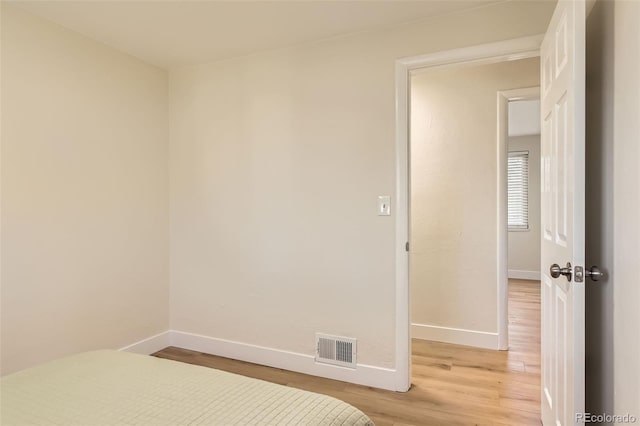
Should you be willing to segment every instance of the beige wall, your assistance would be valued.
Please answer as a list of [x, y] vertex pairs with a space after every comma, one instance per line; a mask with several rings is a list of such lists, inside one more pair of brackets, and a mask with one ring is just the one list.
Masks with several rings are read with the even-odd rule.
[[586, 291], [586, 409], [591, 412], [623, 415], [628, 413], [640, 419], [640, 309], [640, 290], [638, 284], [637, 266], [640, 262], [640, 175], [638, 171], [640, 156], [638, 137], [640, 131], [640, 3], [630, 1], [606, 1], [598, 0], [587, 20], [587, 167], [586, 252], [587, 266], [597, 265], [606, 271], [607, 277], [597, 283], [587, 281]]
[[497, 161], [497, 91], [537, 86], [539, 81], [539, 58], [485, 65], [429, 70], [411, 78], [411, 241], [410, 268], [412, 323], [429, 327], [433, 326], [491, 333], [497, 333]]
[[508, 143], [508, 151], [529, 151], [529, 231], [508, 232], [508, 271], [525, 271], [540, 274], [540, 245], [541, 241], [540, 220], [540, 135], [510, 137]]
[[[544, 2], [495, 5], [389, 30], [340, 38], [212, 64], [174, 70], [170, 73], [171, 125], [171, 325], [173, 329], [312, 355], [315, 331], [358, 337], [358, 362], [383, 367], [394, 367], [395, 322], [394, 217], [377, 217], [376, 196], [395, 194], [394, 105], [394, 61], [398, 58], [544, 32], [554, 5]], [[487, 151], [481, 157], [491, 168], [495, 158]], [[472, 326], [484, 327], [491, 315], [485, 315]]]
[[2, 173], [1, 344], [2, 372], [7, 373], [59, 356], [97, 348], [117, 348], [168, 329], [168, 147], [166, 73], [76, 34], [2, 4]]
[[640, 1], [620, 1], [615, 3], [614, 26], [614, 114], [613, 118], [614, 130], [613, 180], [615, 184], [613, 195], [613, 229], [615, 241], [613, 247], [614, 259], [613, 263], [614, 327], [614, 412], [619, 413], [632, 413], [640, 420], [640, 326], [640, 289], [638, 271], [640, 260], [640, 176], [638, 169], [640, 158]]
[[612, 270], [614, 256], [613, 247], [614, 238], [613, 233], [613, 150], [614, 146], [613, 127], [613, 80], [614, 14], [613, 1], [597, 1], [587, 19], [586, 28], [586, 49], [587, 53], [586, 72], [586, 191], [588, 195], [586, 214], [586, 266], [597, 265], [608, 272], [608, 276], [593, 286], [589, 279], [585, 288], [585, 319], [586, 381], [585, 404], [586, 410], [593, 413], [614, 413], [613, 405], [614, 393], [613, 388], [614, 376], [613, 345], [614, 331], [613, 316], [614, 312]]

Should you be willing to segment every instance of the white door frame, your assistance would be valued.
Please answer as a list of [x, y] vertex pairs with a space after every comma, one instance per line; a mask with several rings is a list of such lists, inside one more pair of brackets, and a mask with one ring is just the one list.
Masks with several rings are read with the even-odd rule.
[[[395, 387], [397, 391], [408, 391], [411, 385], [411, 328], [409, 274], [409, 256], [405, 246], [409, 239], [409, 122], [410, 76], [411, 72], [423, 68], [444, 67], [462, 64], [485, 64], [540, 56], [540, 46], [544, 35], [537, 35], [493, 43], [474, 46], [396, 60], [396, 189], [395, 206], [396, 216], [395, 220], [396, 230], [395, 252], [396, 264], [396, 347], [395, 355], [396, 363], [396, 380]], [[500, 279], [498, 285], [498, 295], [506, 294], [506, 279], [504, 279], [503, 290], [500, 289]], [[499, 231], [502, 227], [506, 238], [506, 214], [500, 220], [504, 221], [504, 227], [498, 226]], [[501, 171], [498, 172], [497, 185], [504, 184]], [[502, 320], [506, 324], [506, 298]], [[506, 199], [497, 198], [505, 204], [497, 207], [506, 209]], [[498, 324], [499, 335], [504, 332], [503, 327]], [[506, 159], [504, 163], [499, 162], [499, 167], [506, 167]], [[503, 267], [506, 274], [506, 263], [497, 267]], [[497, 252], [500, 254], [500, 239]], [[499, 295], [499, 307], [501, 302]]]
[[497, 222], [498, 244], [497, 249], [498, 305], [498, 350], [508, 350], [508, 275], [507, 271], [508, 249], [507, 203], [508, 199], [507, 188], [508, 137], [508, 105], [509, 101], [540, 99], [540, 86], [500, 91], [497, 94], [497, 162], [498, 166], [497, 183], [497, 207], [498, 211]]

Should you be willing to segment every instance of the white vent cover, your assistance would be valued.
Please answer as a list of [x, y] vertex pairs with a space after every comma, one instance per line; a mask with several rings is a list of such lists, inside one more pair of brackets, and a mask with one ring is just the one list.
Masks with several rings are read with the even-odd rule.
[[331, 364], [345, 367], [356, 368], [356, 339], [344, 337], [327, 335], [320, 333], [316, 333], [316, 362]]

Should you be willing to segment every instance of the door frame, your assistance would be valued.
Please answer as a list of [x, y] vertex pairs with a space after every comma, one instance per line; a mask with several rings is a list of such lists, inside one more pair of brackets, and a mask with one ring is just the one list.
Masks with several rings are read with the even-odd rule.
[[502, 91], [497, 92], [497, 157], [498, 164], [497, 187], [497, 206], [498, 210], [497, 221], [497, 240], [498, 244], [497, 251], [498, 305], [498, 350], [508, 350], [508, 239], [507, 207], [508, 203], [507, 182], [508, 142], [508, 101], [529, 100], [540, 100], [540, 85], [535, 87], [521, 88]]
[[[409, 268], [409, 253], [406, 245], [409, 241], [409, 202], [409, 126], [410, 74], [422, 68], [438, 68], [466, 64], [480, 65], [540, 56], [540, 47], [544, 34], [444, 51], [423, 55], [397, 59], [395, 65], [395, 87], [396, 127], [395, 138], [396, 154], [395, 241], [395, 289], [396, 301], [395, 305], [396, 331], [395, 348], [396, 370], [396, 391], [408, 391], [411, 386], [411, 331]], [[504, 322], [504, 327], [498, 324], [498, 341], [506, 344], [506, 335], [500, 337], [506, 329], [507, 322], [506, 311], [506, 298], [501, 299], [500, 294], [506, 295], [506, 278], [502, 284], [504, 288], [501, 292], [501, 279], [498, 283], [499, 311], [504, 310], [499, 320]], [[499, 162], [497, 185], [505, 184], [501, 167], [506, 171], [506, 163]], [[506, 238], [506, 214], [498, 217], [498, 233], [501, 228]], [[498, 209], [506, 209], [506, 199], [498, 196]], [[498, 239], [497, 253], [500, 261], [501, 240]], [[506, 262], [503, 266], [506, 274]], [[499, 148], [498, 155], [502, 154]], [[505, 222], [503, 227], [500, 222]]]

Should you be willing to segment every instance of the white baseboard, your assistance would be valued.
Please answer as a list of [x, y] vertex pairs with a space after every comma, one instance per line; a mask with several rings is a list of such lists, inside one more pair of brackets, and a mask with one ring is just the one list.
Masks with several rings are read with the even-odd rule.
[[119, 351], [148, 355], [154, 353], [171, 345], [171, 331], [165, 331], [119, 349]]
[[346, 382], [395, 391], [396, 376], [397, 370], [361, 364], [357, 364], [356, 368], [352, 369], [338, 366], [316, 363], [313, 355], [304, 354], [220, 339], [186, 332], [171, 330], [171, 345], [177, 347], [253, 363]]
[[442, 342], [470, 346], [491, 349], [499, 349], [498, 333], [494, 333], [470, 330], [437, 326], [413, 323], [411, 327], [412, 338]]
[[341, 381], [395, 391], [400, 389], [396, 389], [397, 375], [397, 370], [362, 364], [358, 364], [355, 369], [325, 364], [316, 363], [313, 355], [304, 354], [215, 338], [181, 331], [169, 330], [119, 349], [123, 351], [148, 355], [170, 346], [182, 348], [238, 360]]
[[508, 269], [508, 278], [513, 279], [536, 280], [541, 280], [541, 273], [538, 271], [534, 271], [520, 270]]

